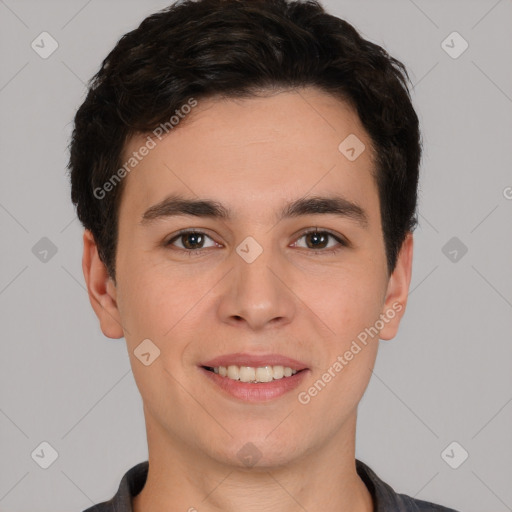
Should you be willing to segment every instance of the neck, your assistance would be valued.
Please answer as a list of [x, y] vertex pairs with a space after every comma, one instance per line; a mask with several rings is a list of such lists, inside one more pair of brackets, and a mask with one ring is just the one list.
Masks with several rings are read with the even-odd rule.
[[149, 512], [158, 510], [200, 512], [234, 512], [243, 511], [293, 512], [306, 510], [310, 512], [333, 510], [356, 512], [373, 512], [374, 508], [370, 493], [357, 473], [355, 463], [355, 414], [340, 436], [320, 445], [313, 447], [299, 457], [273, 465], [268, 463], [264, 466], [242, 467], [238, 464], [226, 464], [192, 447], [185, 445], [177, 440], [169, 440], [168, 435], [154, 427], [148, 428], [149, 464], [148, 476], [144, 488], [133, 500], [133, 512]]

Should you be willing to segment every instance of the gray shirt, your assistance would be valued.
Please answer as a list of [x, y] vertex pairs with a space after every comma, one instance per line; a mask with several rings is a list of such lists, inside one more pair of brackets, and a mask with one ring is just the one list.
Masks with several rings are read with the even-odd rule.
[[[356, 468], [359, 475], [367, 487], [373, 499], [374, 505], [374, 512], [458, 512], [453, 509], [409, 497], [403, 494], [397, 494], [389, 485], [384, 482], [364, 463], [356, 459]], [[89, 508], [82, 512], [133, 512], [131, 499], [142, 490], [146, 481], [149, 466], [149, 462], [145, 461], [136, 465], [126, 472], [121, 481], [117, 492], [112, 499]]]

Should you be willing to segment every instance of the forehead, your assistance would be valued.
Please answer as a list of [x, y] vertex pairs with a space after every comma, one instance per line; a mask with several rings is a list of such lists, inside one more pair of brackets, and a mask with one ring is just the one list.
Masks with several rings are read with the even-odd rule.
[[[226, 99], [212, 98], [201, 101], [171, 130], [159, 138], [152, 132], [131, 137], [125, 148], [121, 159], [126, 163], [137, 152], [140, 157], [126, 176], [121, 208], [142, 214], [148, 207], [161, 201], [170, 194], [175, 193], [191, 197], [213, 197], [230, 206], [230, 210], [255, 219], [255, 215], [263, 216], [272, 204], [282, 205], [284, 200], [289, 201], [308, 194], [321, 195], [334, 190], [359, 202], [366, 202], [377, 199], [377, 191], [373, 173], [373, 150], [371, 142], [356, 113], [347, 103], [312, 88], [246, 99]], [[143, 146], [151, 147], [141, 159], [140, 154]], [[353, 160], [353, 153], [345, 151], [352, 148], [360, 154]]]

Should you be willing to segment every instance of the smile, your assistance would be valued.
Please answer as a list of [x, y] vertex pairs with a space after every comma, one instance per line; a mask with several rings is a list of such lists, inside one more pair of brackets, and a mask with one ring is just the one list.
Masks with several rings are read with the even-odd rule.
[[225, 397], [248, 403], [258, 403], [271, 401], [287, 394], [298, 387], [310, 370], [306, 368], [301, 370], [292, 369], [278, 365], [274, 366], [253, 367], [230, 365], [217, 367], [203, 366], [198, 366], [199, 370], [208, 380], [216, 391]]
[[297, 373], [297, 370], [281, 365], [258, 367], [231, 365], [229, 366], [205, 367], [206, 369], [226, 378], [247, 383], [259, 383], [270, 382], [284, 378], [288, 378]]

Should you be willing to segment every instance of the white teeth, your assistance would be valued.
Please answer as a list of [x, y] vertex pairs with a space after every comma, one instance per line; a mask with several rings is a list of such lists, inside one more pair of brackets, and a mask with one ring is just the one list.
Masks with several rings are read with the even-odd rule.
[[280, 379], [284, 377], [284, 367], [279, 365], [277, 366], [273, 366], [273, 378], [276, 379]]
[[227, 369], [227, 377], [230, 378], [234, 380], [239, 380], [239, 367], [234, 365], [230, 365]]
[[255, 379], [259, 382], [269, 382], [273, 380], [273, 371], [272, 367], [268, 366], [264, 366], [266, 367], [258, 367], [256, 370], [255, 375]]
[[292, 369], [289, 367], [284, 367], [280, 365], [273, 366], [257, 367], [230, 365], [228, 367], [222, 366], [213, 368], [213, 371], [220, 376], [229, 378], [233, 380], [239, 380], [242, 382], [250, 382], [254, 383], [259, 382], [269, 382], [280, 379], [284, 377], [289, 377], [297, 373], [297, 370]]
[[249, 382], [255, 380], [256, 369], [252, 367], [242, 366], [239, 369], [239, 380], [243, 382]]

